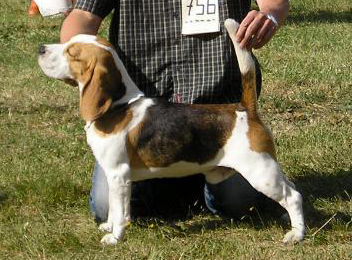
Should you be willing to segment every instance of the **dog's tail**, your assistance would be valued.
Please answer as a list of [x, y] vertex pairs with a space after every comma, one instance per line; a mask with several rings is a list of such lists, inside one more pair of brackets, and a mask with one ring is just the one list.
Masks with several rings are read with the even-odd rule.
[[241, 49], [235, 38], [235, 35], [239, 26], [239, 25], [235, 20], [231, 19], [227, 19], [224, 24], [226, 28], [234, 46], [241, 74], [242, 82], [242, 89], [241, 104], [250, 112], [255, 113], [257, 108], [256, 80], [255, 69], [255, 63], [252, 54], [249, 50], [245, 49]]

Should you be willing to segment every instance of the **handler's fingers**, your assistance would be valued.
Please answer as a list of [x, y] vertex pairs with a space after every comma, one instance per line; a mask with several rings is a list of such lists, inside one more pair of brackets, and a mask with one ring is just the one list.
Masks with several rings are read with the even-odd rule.
[[[267, 18], [266, 18], [265, 14], [262, 13], [257, 11], [251, 11], [247, 16], [242, 22], [239, 29], [238, 33], [236, 35], [237, 41], [238, 41], [241, 48], [246, 48], [244, 47], [250, 48], [250, 44], [254, 41], [257, 34], [260, 30], [265, 22]], [[252, 21], [249, 24], [248, 21]], [[242, 25], [242, 30], [241, 28]]]
[[266, 36], [267, 34], [271, 29], [272, 28], [271, 21], [267, 19], [268, 20], [265, 20], [262, 26], [259, 30], [256, 35], [252, 36], [252, 38], [250, 42], [249, 43], [247, 48], [254, 48], [258, 46], [262, 46], [261, 44], [263, 40]]
[[255, 19], [255, 15], [252, 11], [247, 14], [247, 15], [240, 24], [239, 28], [238, 29], [236, 34], [236, 38], [237, 42], [241, 42], [245, 36], [247, 30], [252, 21]]
[[272, 22], [268, 19], [267, 18], [264, 22], [264, 23], [257, 33], [255, 38], [257, 39], [257, 42], [259, 42], [264, 38], [271, 28], [272, 26]]
[[260, 39], [257, 40], [251, 47], [255, 48], [253, 49], [258, 49], [262, 47], [267, 43], [269, 42], [272, 37], [273, 37], [276, 32], [277, 28], [276, 26], [269, 26], [269, 28], [265, 35]]

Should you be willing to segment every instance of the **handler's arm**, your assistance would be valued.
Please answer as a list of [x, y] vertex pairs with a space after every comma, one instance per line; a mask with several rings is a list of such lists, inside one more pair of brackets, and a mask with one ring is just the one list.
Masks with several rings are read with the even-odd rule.
[[[236, 35], [236, 38], [242, 48], [260, 48], [266, 44], [273, 37], [277, 30], [279, 26], [283, 24], [288, 14], [289, 8], [289, 4], [288, 0], [256, 0], [260, 11], [251, 10], [241, 23]], [[277, 20], [277, 25], [273, 21]]]
[[77, 9], [74, 9], [66, 18], [63, 23], [60, 34], [60, 40], [62, 43], [66, 42], [73, 36], [79, 34], [89, 34], [93, 35], [97, 34], [99, 28], [102, 21], [102, 18], [89, 12]]
[[288, 14], [289, 8], [289, 1], [287, 0], [257, 0], [257, 3], [261, 12], [265, 12], [264, 13], [273, 15], [277, 20], [278, 24], [281, 26], [284, 22]]

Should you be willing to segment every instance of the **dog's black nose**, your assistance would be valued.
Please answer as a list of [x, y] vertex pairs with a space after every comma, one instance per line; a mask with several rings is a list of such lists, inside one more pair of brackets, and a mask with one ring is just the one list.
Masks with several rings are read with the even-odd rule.
[[45, 54], [46, 50], [45, 46], [42, 44], [40, 44], [38, 50], [38, 52], [40, 55]]

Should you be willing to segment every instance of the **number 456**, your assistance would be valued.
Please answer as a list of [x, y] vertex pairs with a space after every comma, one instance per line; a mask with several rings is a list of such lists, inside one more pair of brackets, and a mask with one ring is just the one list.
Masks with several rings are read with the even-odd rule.
[[[200, 0], [195, 0], [195, 7], [193, 4], [194, 1], [192, 0], [191, 0], [188, 6], [187, 6], [189, 9], [188, 15], [192, 14], [191, 13], [192, 8], [195, 8], [199, 11], [195, 14], [198, 15], [211, 14], [215, 14], [216, 12], [216, 4], [211, 3], [210, 4], [211, 0], [206, 0], [206, 4], [204, 4], [205, 0], [204, 1]], [[204, 3], [199, 3], [199, 2], [203, 2]]]

